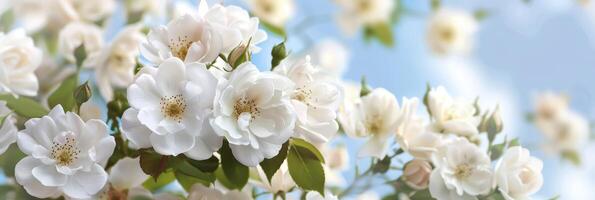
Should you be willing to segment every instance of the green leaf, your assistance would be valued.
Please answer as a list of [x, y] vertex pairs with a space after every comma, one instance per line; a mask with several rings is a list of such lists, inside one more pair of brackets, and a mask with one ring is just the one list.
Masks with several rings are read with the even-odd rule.
[[20, 116], [28, 118], [39, 118], [47, 114], [48, 110], [37, 102], [36, 101], [26, 97], [15, 97], [9, 94], [0, 95], [0, 100], [6, 101], [8, 107], [13, 111]]
[[276, 45], [272, 48], [271, 54], [272, 58], [271, 63], [271, 71], [281, 63], [281, 61], [287, 57], [287, 53], [285, 45], [285, 41], [282, 42]]
[[412, 200], [422, 200], [433, 199], [433, 198], [430, 193], [429, 189], [423, 189], [425, 190], [420, 190], [415, 192], [410, 198]]
[[520, 146], [520, 143], [518, 138], [517, 138], [510, 140], [508, 146], [508, 148], [516, 146]]
[[556, 200], [560, 199], [560, 195], [557, 195], [553, 197], [547, 200]]
[[490, 157], [492, 161], [497, 159], [500, 158], [504, 151], [506, 144], [506, 142], [504, 142], [500, 144], [492, 145], [490, 148]]
[[198, 160], [186, 159], [189, 163], [190, 164], [195, 167], [204, 172], [213, 172], [218, 168], [219, 164], [219, 159], [214, 156], [212, 156], [208, 159], [204, 160]]
[[142, 151], [140, 154], [140, 164], [143, 171], [145, 173], [152, 176], [156, 180], [165, 170], [169, 168], [168, 160], [169, 161], [170, 160], [170, 156], [166, 156], [160, 155], [159, 154], [147, 151]]
[[483, 9], [478, 9], [480, 10], [476, 10], [473, 14], [475, 18], [477, 21], [481, 21], [485, 19], [485, 18], [489, 16], [489, 15], [488, 11]]
[[49, 97], [48, 99], [48, 103], [51, 108], [59, 104], [62, 105], [63, 109], [66, 111], [72, 111], [75, 105], [75, 101], [73, 93], [76, 88], [78, 84], [78, 76], [79, 75], [75, 74], [69, 77], [62, 82], [58, 89], [53, 92]]
[[284, 143], [281, 149], [278, 154], [275, 157], [268, 159], [263, 160], [260, 164], [261, 167], [266, 175], [269, 182], [270, 182], [272, 177], [278, 169], [279, 169], [286, 158], [287, 157], [288, 149], [289, 142], [285, 142], [287, 143]]
[[200, 183], [206, 186], [208, 186], [215, 181], [215, 175], [211, 173], [204, 172], [187, 162], [183, 161], [176, 164], [175, 169], [175, 176], [179, 183], [183, 186], [186, 191], [190, 191], [191, 187], [196, 183]]
[[366, 77], [364, 76], [362, 76], [360, 84], [360, 97], [363, 97], [369, 94], [372, 90], [367, 83]]
[[77, 68], [81, 68], [83, 63], [86, 58], [87, 57], [86, 52], [84, 45], [85, 44], [81, 44], [81, 45], [77, 47], [74, 51], [74, 55], [76, 60], [76, 64]]
[[562, 158], [569, 161], [573, 164], [577, 166], [579, 166], [581, 163], [581, 159], [579, 153], [575, 151], [570, 151], [570, 150], [568, 151], [563, 151], [562, 154]]
[[486, 123], [486, 130], [488, 134], [488, 139], [490, 142], [494, 140], [497, 134], [501, 133], [501, 132], [503, 128], [502, 121], [500, 117], [500, 115], [499, 106], [498, 106], [487, 120]]
[[383, 159], [376, 163], [374, 165], [372, 169], [373, 173], [386, 173], [390, 167], [391, 162], [391, 158], [389, 156], [385, 156]]
[[392, 47], [394, 44], [392, 28], [390, 24], [388, 23], [377, 23], [379, 24], [370, 25], [365, 27], [364, 30], [364, 36], [366, 40], [368, 40], [374, 38], [376, 39], [384, 45], [388, 47]]
[[249, 177], [249, 168], [236, 160], [226, 140], [219, 151], [221, 158], [221, 166], [224, 174], [232, 184], [230, 189], [241, 189], [247, 184]]
[[23, 158], [27, 155], [21, 152], [16, 143], [11, 145], [10, 145], [8, 149], [1, 155], [0, 156], [0, 165], [6, 177], [14, 177], [16, 164]]
[[270, 32], [275, 34], [279, 36], [284, 38], [286, 37], [286, 33], [283, 27], [279, 27], [271, 24], [263, 20], [261, 20], [260, 23], [264, 28]]
[[9, 10], [4, 11], [0, 17], [0, 31], [5, 32], [9, 32], [14, 22], [14, 17], [15, 19], [14, 13], [12, 9], [7, 9]]
[[289, 141], [292, 146], [304, 148], [313, 153], [320, 162], [325, 163], [325, 160], [322, 154], [315, 146], [304, 140], [300, 138], [293, 138]]
[[152, 178], [147, 179], [143, 184], [143, 187], [151, 191], [155, 191], [160, 189], [173, 182], [176, 178], [174, 174], [173, 170], [169, 170], [169, 171], [162, 173], [156, 180]]
[[429, 107], [429, 93], [431, 90], [432, 89], [430, 84], [428, 82], [426, 85], [426, 90], [423, 97], [423, 104], [425, 105], [427, 112], [430, 116], [431, 118], [432, 114], [431, 111]]
[[309, 149], [311, 148], [306, 148], [300, 145], [296, 145], [293, 141], [290, 144], [289, 151], [287, 159], [289, 172], [296, 185], [300, 187], [305, 190], [313, 190], [318, 192], [322, 195], [324, 195], [324, 190], [325, 176], [321, 161], [316, 154]]
[[436, 11], [437, 10], [441, 7], [441, 0], [431, 0], [431, 6], [432, 10]]
[[221, 167], [220, 167], [216, 169], [215, 174], [217, 181], [218, 181], [224, 186], [229, 189], [234, 188], [236, 187], [234, 183], [227, 177], [226, 176]]

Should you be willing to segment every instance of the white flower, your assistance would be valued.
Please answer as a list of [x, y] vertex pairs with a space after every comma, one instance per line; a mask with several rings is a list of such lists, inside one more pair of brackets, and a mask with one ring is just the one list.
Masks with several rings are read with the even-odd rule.
[[99, 120], [91, 120], [84, 122], [75, 114], [71, 112], [65, 113], [60, 104], [52, 109], [46, 117], [31, 119], [25, 123], [25, 129], [18, 136], [18, 146], [27, 156], [17, 163], [15, 170], [16, 181], [23, 186], [30, 195], [40, 198], [53, 198], [63, 195], [72, 198], [88, 198], [100, 191], [107, 182], [108, 176], [103, 168], [112, 154], [116, 145], [113, 137], [109, 135], [107, 124]]
[[453, 140], [441, 146], [432, 158], [435, 167], [430, 177], [430, 192], [433, 197], [439, 199], [469, 199], [469, 196], [473, 196], [485, 194], [490, 191], [492, 183], [492, 178], [491, 163], [488, 155], [475, 145], [465, 139], [455, 138]]
[[547, 121], [552, 120], [558, 116], [562, 113], [569, 110], [569, 100], [568, 96], [556, 94], [550, 91], [536, 95], [535, 100], [535, 122], [543, 121]]
[[84, 45], [85, 51], [87, 55], [91, 55], [96, 52], [100, 50], [103, 45], [103, 41], [102, 32], [100, 28], [93, 24], [90, 24], [76, 21], [68, 24], [60, 31], [59, 36], [58, 46], [59, 52], [65, 56], [65, 58], [71, 62], [76, 62], [74, 52], [79, 46]]
[[472, 103], [462, 100], [454, 100], [448, 93], [444, 87], [440, 86], [439, 87], [431, 89], [428, 94], [428, 107], [434, 121], [433, 126], [434, 131], [449, 134], [454, 134], [467, 137], [471, 137], [476, 136], [479, 132], [477, 128], [481, 120], [479, 116], [475, 116], [476, 109]]
[[400, 107], [395, 96], [384, 88], [378, 88], [373, 90], [367, 95], [363, 97], [351, 117], [356, 118], [350, 121], [356, 124], [357, 129], [345, 129], [347, 134], [352, 137], [370, 137], [360, 151], [358, 156], [372, 156], [380, 159], [384, 157], [389, 144], [389, 138], [393, 136], [406, 116], [410, 116], [410, 112], [417, 108], [417, 98], [410, 99], [404, 98], [402, 103], [402, 107]]
[[223, 192], [213, 188], [206, 187], [199, 183], [200, 184], [194, 184], [191, 189], [189, 193], [188, 200], [252, 200], [251, 196], [245, 193], [238, 191], [229, 191], [224, 194]]
[[586, 145], [588, 141], [590, 129], [588, 121], [577, 113], [568, 109], [566, 112], [563, 112], [558, 115], [551, 121], [538, 123], [538, 126], [545, 136], [548, 143], [546, 146], [547, 150], [556, 151], [575, 151]]
[[279, 27], [283, 27], [288, 20], [294, 16], [295, 6], [293, 0], [248, 0], [248, 3], [251, 8], [254, 15], [265, 21], [275, 26]]
[[295, 86], [288, 78], [269, 72], [261, 72], [250, 62], [243, 63], [231, 73], [229, 79], [221, 89], [221, 93], [214, 105], [214, 119], [210, 121], [216, 132], [227, 139], [234, 156], [238, 161], [247, 166], [257, 166], [264, 158], [271, 158], [277, 155], [282, 145], [292, 136], [296, 120], [295, 112], [290, 100], [290, 93]]
[[95, 68], [95, 79], [101, 95], [107, 101], [111, 101], [113, 98], [113, 91], [114, 87], [121, 88], [125, 88], [133, 82], [134, 76], [134, 72], [137, 62], [137, 57], [139, 53], [138, 48], [139, 44], [143, 41], [145, 37], [140, 31], [141, 26], [137, 25], [131, 25], [126, 27], [115, 36], [114, 40], [99, 51], [88, 56], [83, 65], [86, 68]]
[[[380, 199], [379, 195], [375, 192], [371, 190], [369, 190], [357, 196], [355, 200], [380, 200]], [[399, 200], [405, 200], [400, 198], [399, 198]]]
[[295, 183], [289, 173], [287, 163], [285, 160], [280, 167], [274, 174], [269, 181], [263, 169], [259, 165], [257, 168], [258, 175], [260, 180], [257, 182], [255, 182], [255, 185], [260, 187], [269, 192], [273, 194], [280, 192], [288, 192], [295, 187]]
[[311, 191], [306, 194], [306, 200], [338, 200], [338, 197], [327, 191], [325, 193], [324, 197], [319, 193], [315, 191]]
[[43, 57], [40, 67], [35, 70], [35, 74], [38, 79], [39, 83], [38, 97], [40, 102], [46, 102], [49, 97], [55, 89], [59, 87], [63, 80], [70, 76], [76, 72], [76, 67], [73, 65], [62, 65], [57, 62], [51, 55], [45, 54]]
[[153, 65], [157, 66], [169, 58], [176, 57], [187, 63], [197, 62], [202, 63], [210, 63], [216, 59], [221, 52], [223, 43], [229, 39], [221, 36], [221, 33], [217, 32], [210, 24], [205, 22], [202, 18], [198, 18], [188, 14], [170, 21], [166, 26], [162, 26], [152, 29], [147, 36], [147, 41], [142, 43], [140, 48], [142, 56], [149, 60]]
[[331, 79], [323, 73], [320, 68], [311, 65], [309, 55], [306, 58], [298, 60], [294, 63], [289, 63], [284, 61], [274, 69], [274, 72], [286, 76], [295, 83], [295, 88], [291, 95], [291, 102], [295, 109], [297, 117], [297, 123], [295, 127], [295, 132], [298, 136], [303, 137], [309, 141], [316, 144], [324, 143], [328, 141], [337, 133], [338, 127], [336, 120], [336, 112], [342, 100], [342, 89], [336, 84], [330, 81]]
[[4, 153], [8, 148], [9, 146], [15, 142], [16, 142], [17, 138], [17, 134], [18, 130], [15, 124], [16, 120], [11, 114], [12, 111], [6, 106], [6, 102], [4, 101], [0, 101], [0, 155]]
[[338, 146], [333, 148], [326, 145], [324, 145], [318, 148], [323, 154], [326, 161], [324, 166], [325, 172], [326, 184], [331, 185], [335, 185], [337, 186], [344, 185], [346, 182], [344, 178], [341, 173], [349, 168], [349, 156], [347, 148], [344, 146]]
[[432, 167], [429, 162], [423, 160], [415, 159], [408, 162], [405, 166], [403, 172], [402, 179], [408, 186], [417, 190], [422, 190], [428, 187], [430, 174], [432, 170]]
[[497, 185], [500, 192], [507, 200], [520, 199], [528, 199], [529, 195], [536, 193], [540, 189], [543, 184], [543, 176], [541, 172], [543, 167], [542, 161], [536, 158], [531, 156], [528, 150], [518, 146], [508, 148], [497, 165], [495, 175], [494, 185]]
[[440, 55], [447, 55], [451, 54], [455, 55], [466, 54], [472, 50], [473, 46], [474, 35], [477, 31], [477, 22], [470, 14], [464, 11], [453, 9], [442, 8], [434, 13], [429, 22], [427, 33], [427, 37], [428, 43], [433, 53]]
[[114, 189], [121, 190], [130, 189], [135, 187], [142, 186], [142, 183], [147, 180], [150, 176], [144, 173], [141, 168], [140, 163], [140, 158], [130, 158], [126, 157], [128, 158], [123, 158], [114, 164], [110, 170], [109, 179], [110, 184]]
[[39, 48], [35, 47], [32, 39], [25, 34], [24, 30], [20, 29], [11, 31], [7, 34], [0, 32], [0, 93], [12, 93], [17, 95], [36, 96], [38, 89], [38, 80], [34, 73], [41, 63], [42, 59], [42, 52]]
[[208, 159], [222, 144], [222, 139], [212, 132], [207, 120], [211, 112], [217, 81], [213, 75], [207, 71], [205, 65], [196, 63], [186, 65], [177, 58], [170, 58], [161, 64], [158, 68], [144, 67], [141, 71], [133, 84], [128, 87], [128, 98], [131, 108], [125, 111], [123, 115], [122, 130], [124, 135], [135, 148], [146, 148], [153, 147], [155, 151], [163, 155], [177, 155], [182, 153], [191, 158], [198, 160]]
[[442, 141], [442, 136], [439, 134], [432, 131], [427, 125], [422, 118], [415, 115], [415, 110], [413, 109], [410, 116], [405, 118], [402, 124], [397, 131], [396, 138], [400, 146], [400, 148], [407, 152], [417, 159], [430, 160], [433, 153], [436, 152], [438, 146], [440, 146]]
[[113, 12], [116, 6], [116, 0], [67, 0], [72, 7], [78, 15], [80, 19], [85, 21], [92, 22], [96, 22], [106, 18]]
[[392, 14], [395, 8], [395, 1], [391, 0], [334, 0], [340, 6], [342, 10], [338, 17], [338, 22], [343, 31], [349, 34], [353, 34], [362, 26], [374, 25], [384, 23], [389, 23]]
[[321, 67], [323, 72], [327, 73], [336, 78], [340, 79], [344, 72], [347, 67], [349, 58], [349, 50], [342, 44], [337, 41], [331, 39], [327, 39], [318, 43], [310, 50], [310, 54], [312, 59], [313, 64]]
[[101, 116], [101, 108], [96, 104], [91, 101], [87, 101], [81, 105], [79, 113], [80, 117], [85, 121], [93, 119], [102, 119]]
[[241, 44], [247, 44], [250, 40], [250, 52], [256, 53], [261, 49], [255, 45], [267, 39], [266, 31], [259, 29], [259, 19], [255, 17], [251, 17], [247, 11], [237, 6], [224, 6], [217, 4], [209, 8], [205, 1], [201, 0], [201, 4], [199, 6], [199, 15], [203, 17], [208, 23], [216, 29], [218, 34], [223, 38], [223, 52], [226, 54], [232, 51], [233, 49]]
[[364, 136], [359, 133], [365, 132], [365, 128], [363, 122], [360, 118], [360, 113], [356, 111], [361, 103], [360, 92], [360, 87], [358, 84], [351, 82], [342, 82], [343, 93], [344, 95], [343, 101], [340, 106], [337, 113], [337, 120], [341, 126], [342, 130], [349, 136], [356, 136], [361, 135], [362, 138]]

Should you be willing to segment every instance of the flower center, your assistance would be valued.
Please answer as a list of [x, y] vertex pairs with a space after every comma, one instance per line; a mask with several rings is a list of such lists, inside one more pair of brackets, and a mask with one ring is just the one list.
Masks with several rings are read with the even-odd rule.
[[161, 111], [162, 113], [166, 118], [174, 120], [180, 123], [186, 110], [187, 105], [184, 98], [180, 93], [179, 95], [162, 97], [160, 103], [161, 107]]
[[193, 42], [187, 35], [183, 35], [185, 36], [178, 36], [176, 40], [175, 38], [170, 39], [168, 46], [172, 52], [174, 56], [179, 58], [183, 60], [185, 59], [188, 51]]
[[304, 88], [297, 88], [293, 94], [292, 97], [292, 99], [294, 99], [304, 103], [309, 106], [312, 106], [310, 102], [313, 100], [312, 96], [312, 90]]
[[251, 118], [253, 119], [258, 116], [260, 116], [261, 113], [259, 109], [256, 104], [255, 100], [245, 97], [241, 97], [243, 98], [238, 99], [234, 105], [234, 114], [235, 118], [237, 118], [243, 113], [249, 113], [251, 114]]
[[52, 159], [56, 161], [58, 165], [62, 166], [66, 166], [71, 164], [78, 159], [78, 155], [82, 152], [78, 149], [76, 140], [72, 137], [71, 136], [67, 136], [64, 142], [60, 143], [61, 142], [53, 142], [50, 154]]
[[372, 3], [367, 0], [360, 0], [357, 4], [357, 10], [361, 13], [367, 13], [371, 11], [372, 7]]
[[441, 40], [447, 43], [452, 43], [452, 42], [454, 39], [455, 34], [453, 28], [449, 26], [446, 26], [442, 28], [439, 33]]
[[373, 134], [382, 132], [383, 122], [383, 121], [379, 116], [375, 115], [376, 116], [371, 117], [367, 120], [366, 127], [369, 133]]
[[455, 177], [459, 179], [463, 179], [466, 178], [471, 175], [473, 169], [472, 166], [471, 166], [467, 164], [461, 164], [457, 166], [454, 173]]

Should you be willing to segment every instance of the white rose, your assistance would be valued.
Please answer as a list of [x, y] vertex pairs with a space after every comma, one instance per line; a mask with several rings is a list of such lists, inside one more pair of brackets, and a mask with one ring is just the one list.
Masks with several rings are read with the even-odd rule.
[[11, 93], [17, 95], [36, 96], [38, 89], [38, 80], [34, 73], [41, 63], [43, 55], [41, 49], [35, 47], [32, 39], [25, 34], [24, 30], [20, 29], [11, 31], [7, 34], [0, 32], [0, 93]]
[[255, 185], [262, 188], [268, 192], [275, 194], [279, 192], [288, 192], [295, 187], [295, 183], [289, 173], [288, 166], [285, 160], [280, 167], [273, 175], [269, 181], [263, 169], [259, 165], [257, 168], [258, 175], [260, 180], [257, 182], [255, 182]]
[[220, 95], [215, 101], [214, 112], [214, 117], [211, 121], [213, 128], [220, 136], [224, 136], [228, 141], [233, 154], [238, 161], [247, 166], [257, 166], [264, 158], [271, 158], [277, 155], [282, 145], [292, 136], [296, 120], [295, 111], [290, 100], [290, 93], [294, 88], [294, 84], [288, 78], [269, 72], [261, 72], [249, 61], [237, 67], [230, 75], [229, 80], [224, 83]]
[[432, 166], [427, 161], [415, 159], [408, 162], [405, 166], [403, 172], [402, 178], [408, 186], [417, 190], [421, 190], [428, 187], [430, 174], [432, 170]]
[[210, 63], [214, 61], [221, 52], [222, 46], [228, 39], [224, 37], [210, 25], [201, 19], [188, 14], [170, 21], [166, 26], [162, 26], [152, 29], [147, 36], [147, 41], [142, 43], [140, 48], [142, 56], [149, 60], [153, 65], [157, 66], [169, 58], [176, 57], [187, 63], [197, 62], [202, 63]]
[[346, 182], [345, 178], [342, 176], [342, 172], [349, 168], [349, 155], [347, 147], [343, 146], [331, 147], [327, 145], [324, 145], [318, 148], [323, 154], [326, 162], [324, 166], [326, 179], [326, 184], [331, 185], [335, 185], [337, 186], [344, 185]]
[[378, 88], [373, 90], [367, 95], [362, 98], [361, 102], [357, 107], [355, 117], [359, 127], [364, 127], [364, 129], [356, 128], [360, 132], [350, 133], [348, 130], [346, 133], [352, 136], [361, 137], [369, 137], [369, 138], [360, 151], [358, 156], [372, 156], [381, 159], [386, 155], [387, 147], [388, 149], [389, 140], [395, 133], [405, 117], [409, 116], [409, 113], [416, 109], [417, 105], [417, 98], [410, 99], [404, 98], [401, 106], [400, 107], [395, 96], [384, 88]]
[[430, 176], [429, 188], [431, 195], [439, 200], [446, 199], [469, 199], [475, 196], [485, 194], [490, 191], [492, 184], [492, 180], [491, 162], [487, 154], [478, 147], [465, 139], [455, 138], [453, 140], [442, 145], [433, 156], [432, 161], [435, 167]]
[[441, 145], [442, 139], [441, 135], [432, 131], [427, 125], [422, 118], [419, 117], [414, 114], [415, 110], [413, 110], [412, 115], [405, 118], [402, 124], [397, 131], [396, 138], [400, 146], [400, 148], [407, 152], [417, 159], [430, 160], [432, 154], [436, 152], [438, 146]]
[[469, 53], [473, 49], [474, 35], [477, 31], [477, 22], [469, 13], [459, 10], [442, 8], [434, 13], [429, 22], [427, 33], [427, 40], [432, 52], [439, 55], [450, 54], [454, 54], [456, 55]]
[[144, 34], [140, 33], [141, 26], [137, 25], [131, 25], [122, 29], [115, 37], [111, 43], [107, 45], [100, 50], [88, 56], [83, 65], [85, 68], [91, 68], [95, 70], [95, 79], [101, 95], [107, 101], [111, 101], [113, 98], [113, 91], [114, 87], [119, 88], [125, 88], [133, 82], [134, 78], [134, 72], [137, 62], [137, 56], [139, 55], [138, 46], [145, 39]]
[[114, 138], [110, 136], [107, 125], [99, 120], [82, 121], [79, 116], [71, 112], [65, 113], [59, 104], [52, 109], [48, 115], [41, 118], [30, 119], [25, 124], [25, 129], [18, 136], [18, 146], [27, 156], [18, 162], [15, 168], [15, 177], [17, 182], [22, 185], [30, 195], [40, 198], [53, 198], [63, 195], [72, 198], [89, 198], [99, 192], [107, 184], [108, 176], [103, 167], [113, 152], [116, 144]]
[[308, 200], [338, 200], [338, 197], [327, 191], [325, 193], [324, 197], [319, 193], [315, 191], [311, 191], [307, 193], [305, 199]]
[[122, 133], [130, 142], [133, 148], [146, 148], [153, 147], [155, 151], [163, 155], [177, 155], [183, 153], [192, 159], [201, 160], [210, 158], [214, 152], [220, 148], [222, 141], [211, 129], [207, 120], [210, 116], [217, 83], [216, 79], [206, 68], [204, 64], [195, 63], [186, 65], [178, 58], [170, 58], [161, 64], [158, 68], [148, 67], [143, 68], [132, 85], [128, 86], [127, 95], [131, 108], [125, 111], [122, 118]]
[[327, 142], [336, 134], [339, 127], [336, 121], [336, 112], [342, 100], [342, 89], [336, 84], [332, 82], [330, 77], [321, 72], [321, 68], [311, 65], [309, 55], [293, 63], [289, 63], [284, 61], [274, 69], [274, 72], [287, 77], [295, 83], [295, 89], [291, 93], [291, 102], [295, 109], [297, 116], [297, 123], [295, 129], [295, 133], [313, 143], [318, 144]]
[[245, 193], [238, 191], [229, 191], [224, 194], [223, 192], [214, 188], [212, 188], [206, 187], [199, 183], [193, 185], [189, 193], [188, 200], [224, 200], [252, 200], [251, 196]]
[[295, 6], [293, 0], [248, 0], [248, 3], [251, 8], [253, 13], [258, 17], [263, 20], [275, 26], [279, 27], [283, 27], [288, 20], [294, 16]]
[[590, 132], [589, 122], [582, 116], [575, 112], [570, 110], [561, 113], [551, 120], [546, 122], [538, 122], [538, 127], [546, 137], [548, 143], [546, 145], [547, 150], [558, 152], [563, 151], [576, 151], [583, 147], [587, 144]]
[[431, 89], [428, 94], [428, 107], [434, 121], [433, 127], [434, 131], [449, 134], [454, 134], [467, 137], [475, 137], [479, 132], [477, 128], [481, 120], [479, 116], [475, 116], [476, 109], [472, 103], [464, 100], [454, 100], [448, 93], [444, 87], [440, 86], [439, 87]]
[[375, 25], [381, 23], [389, 23], [392, 14], [395, 8], [395, 1], [391, 0], [334, 0], [340, 6], [342, 10], [338, 17], [338, 22], [343, 31], [349, 34], [353, 34], [362, 26], [371, 25]]
[[556, 94], [550, 91], [536, 95], [535, 100], [534, 99], [535, 109], [535, 121], [547, 121], [552, 120], [558, 116], [563, 112], [567, 111], [569, 108], [569, 100], [567, 96], [563, 95]]
[[17, 134], [18, 130], [15, 124], [16, 123], [16, 119], [12, 116], [11, 112], [12, 112], [6, 105], [6, 101], [0, 101], [0, 155], [4, 153], [10, 146], [12, 144], [17, 141]]
[[347, 67], [349, 59], [349, 50], [342, 44], [337, 41], [331, 39], [327, 39], [318, 43], [310, 50], [310, 54], [312, 59], [312, 63], [316, 65], [321, 67], [323, 72], [327, 73], [336, 78], [340, 79]]
[[223, 52], [226, 54], [232, 51], [233, 49], [241, 44], [247, 44], [250, 40], [250, 51], [256, 53], [261, 49], [255, 45], [267, 39], [267, 33], [263, 30], [259, 29], [259, 19], [255, 17], [250, 17], [249, 13], [242, 8], [235, 6], [225, 6], [218, 4], [216, 4], [209, 8], [207, 4], [202, 0], [199, 9], [199, 15], [203, 17], [207, 23], [214, 27], [219, 35], [223, 38]]
[[130, 189], [136, 187], [142, 186], [143, 182], [147, 180], [150, 176], [144, 173], [141, 168], [140, 163], [140, 157], [134, 158], [129, 158], [127, 157], [120, 160], [113, 165], [110, 170], [109, 177], [109, 181], [112, 187], [117, 190], [123, 190]]
[[76, 12], [80, 18], [82, 20], [90, 22], [96, 22], [106, 18], [113, 12], [116, 6], [116, 0], [69, 0], [69, 2], [72, 7]]
[[102, 47], [104, 42], [101, 29], [97, 26], [93, 24], [84, 23], [82, 22], [74, 21], [65, 26], [60, 32], [58, 42], [58, 48], [59, 52], [65, 56], [65, 58], [71, 62], [75, 62], [76, 60], [74, 53], [79, 46], [84, 45], [85, 52], [88, 56], [93, 54], [99, 51]]
[[528, 150], [518, 146], [508, 148], [497, 165], [495, 175], [494, 185], [497, 185], [499, 190], [506, 200], [520, 199], [528, 199], [530, 195], [535, 193], [540, 189], [543, 184], [543, 177], [542, 172], [543, 164], [541, 160], [531, 156]]

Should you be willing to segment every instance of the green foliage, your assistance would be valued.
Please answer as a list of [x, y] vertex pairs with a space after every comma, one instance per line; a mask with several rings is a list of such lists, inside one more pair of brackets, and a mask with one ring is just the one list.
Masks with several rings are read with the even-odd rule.
[[78, 85], [78, 74], [73, 74], [62, 82], [60, 86], [49, 96], [48, 101], [48, 105], [52, 108], [59, 104], [63, 107], [65, 111], [72, 111], [75, 106], [75, 99], [73, 94]]
[[47, 114], [48, 110], [44, 107], [34, 100], [26, 97], [15, 97], [9, 94], [0, 95], [0, 100], [6, 101], [8, 107], [13, 111], [20, 116], [27, 118], [39, 118]]
[[147, 179], [143, 184], [143, 187], [151, 191], [155, 191], [160, 189], [173, 182], [176, 178], [174, 173], [172, 169], [168, 171], [163, 173], [156, 179], [152, 178]]
[[0, 31], [5, 32], [9, 32], [14, 22], [14, 17], [15, 19], [14, 13], [12, 9], [7, 9], [9, 10], [4, 11], [4, 13], [0, 13]]
[[425, 105], [427, 113], [430, 115], [431, 118], [432, 114], [429, 106], [429, 93], [431, 90], [432, 89], [430, 84], [428, 83], [427, 82], [426, 89], [426, 90], [423, 97], [423, 104]]
[[229, 181], [230, 185], [230, 189], [241, 189], [247, 184], [249, 177], [249, 168], [241, 163], [235, 159], [227, 141], [225, 141], [223, 145], [220, 149], [219, 152], [221, 156], [221, 166], [223, 174]]
[[579, 166], [581, 163], [581, 159], [580, 155], [577, 151], [567, 150], [562, 152], [562, 158], [568, 161], [569, 161], [576, 166]]
[[288, 54], [286, 50], [285, 43], [285, 41], [282, 42], [276, 45], [272, 48], [271, 54], [272, 58], [271, 63], [271, 70], [272, 70], [280, 64], [282, 60], [286, 58]]
[[186, 159], [193, 167], [197, 168], [203, 172], [213, 172], [218, 168], [219, 164], [219, 159], [214, 156], [212, 156], [208, 159], [204, 160], [200, 160]]
[[372, 169], [373, 173], [385, 173], [389, 170], [391, 162], [391, 158], [389, 156], [385, 156], [383, 159], [376, 163], [374, 165]]
[[213, 173], [203, 172], [198, 168], [186, 161], [180, 161], [175, 163], [174, 170], [175, 176], [179, 183], [183, 186], [186, 191], [190, 191], [191, 187], [196, 183], [200, 183], [206, 186], [208, 186], [215, 181], [215, 176]]
[[501, 157], [503, 153], [506, 146], [506, 142], [501, 142], [503, 143], [492, 145], [490, 148], [490, 157], [492, 161], [495, 160], [496, 160]]
[[484, 20], [485, 18], [489, 16], [489, 15], [488, 11], [483, 9], [479, 9], [479, 10], [474, 11], [473, 16], [474, 14], [474, 18], [478, 21]]
[[[290, 143], [287, 159], [289, 172], [296, 185], [305, 190], [313, 190], [318, 192], [322, 195], [324, 195], [325, 174], [322, 166], [323, 160], [319, 151], [310, 144], [303, 140], [293, 138]], [[303, 143], [309, 144], [307, 146]]]
[[0, 165], [2, 168], [2, 170], [7, 177], [14, 177], [15, 173], [15, 167], [18, 162], [19, 161], [26, 156], [25, 154], [20, 151], [16, 143], [11, 145], [10, 145], [8, 149], [1, 155], [0, 156]]
[[75, 49], [74, 54], [76, 61], [76, 67], [80, 69], [82, 67], [83, 63], [87, 56], [86, 53], [85, 48], [83, 43], [82, 45], [81, 45]]
[[152, 176], [156, 181], [162, 173], [171, 166], [167, 163], [174, 157], [161, 155], [151, 151], [141, 151], [140, 156], [140, 164], [143, 171], [145, 173]]
[[249, 50], [249, 49], [251, 41], [250, 39], [247, 44], [241, 44], [233, 49], [230, 53], [227, 59], [227, 61], [231, 66], [234, 69], [238, 67], [241, 64], [247, 61], [251, 61], [251, 54]]
[[369, 94], [371, 91], [372, 90], [367, 83], [366, 77], [364, 76], [362, 76], [360, 86], [360, 97], [363, 97]]
[[392, 29], [391, 24], [387, 23], [377, 23], [379, 24], [370, 25], [365, 27], [364, 30], [364, 38], [367, 42], [368, 41], [372, 39], [377, 39], [380, 43], [384, 45], [384, 46], [391, 47], [394, 45], [393, 33]]
[[283, 27], [279, 27], [271, 24], [263, 20], [261, 20], [260, 23], [266, 30], [277, 35], [281, 37], [286, 38], [286, 32]]
[[286, 159], [288, 151], [289, 142], [287, 142], [283, 144], [283, 145], [277, 156], [276, 156], [272, 158], [263, 160], [260, 164], [261, 167], [266, 175], [269, 182], [270, 182], [272, 177], [275, 173], [281, 166], [284, 160]]

